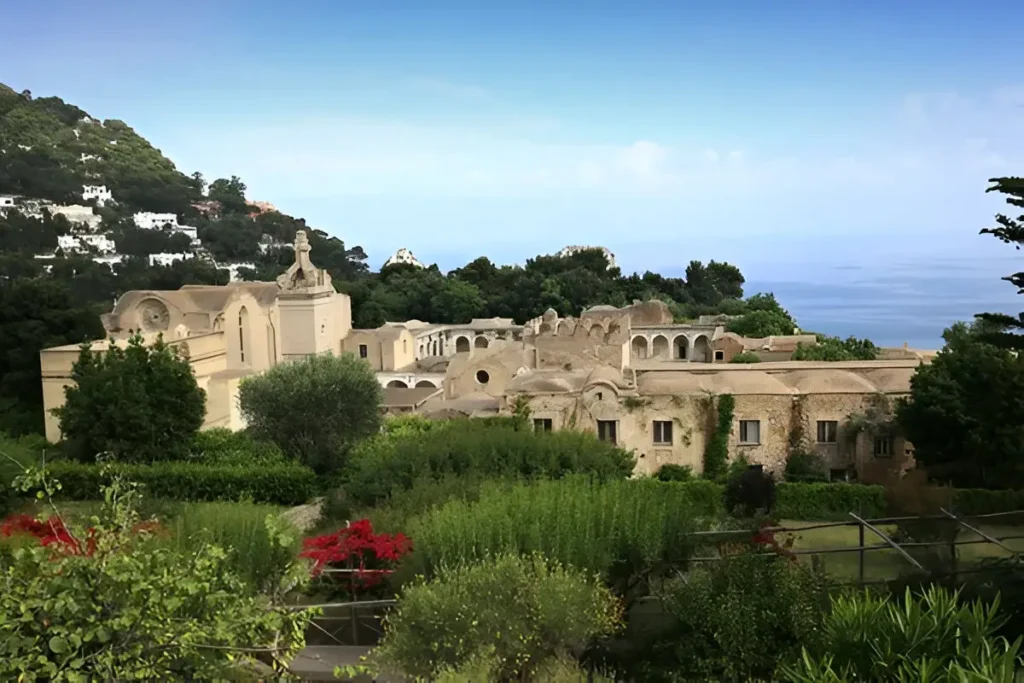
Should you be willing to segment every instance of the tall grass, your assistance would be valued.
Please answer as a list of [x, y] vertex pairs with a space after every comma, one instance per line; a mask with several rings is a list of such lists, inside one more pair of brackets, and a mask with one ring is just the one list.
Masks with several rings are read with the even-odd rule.
[[559, 480], [509, 484], [483, 484], [477, 502], [452, 500], [411, 520], [405, 532], [413, 539], [415, 550], [403, 566], [403, 572], [433, 576], [440, 567], [478, 560], [502, 552], [528, 553], [538, 551], [550, 558], [584, 569], [601, 573], [615, 583], [641, 574], [658, 573], [683, 565], [693, 552], [693, 539], [687, 535], [699, 528], [709, 528], [717, 512], [717, 487], [709, 483], [713, 495], [703, 497], [694, 495], [694, 482], [679, 485], [646, 479], [602, 482], [573, 475]]
[[166, 506], [160, 516], [170, 535], [167, 543], [176, 550], [191, 550], [203, 544], [211, 543], [231, 550], [231, 563], [239, 574], [258, 588], [266, 588], [267, 581], [284, 567], [299, 552], [300, 534], [294, 533], [295, 541], [288, 546], [282, 546], [271, 539], [265, 521], [268, 515], [278, 516], [283, 509], [275, 506], [240, 502], [211, 502], [207, 503], [179, 503]]

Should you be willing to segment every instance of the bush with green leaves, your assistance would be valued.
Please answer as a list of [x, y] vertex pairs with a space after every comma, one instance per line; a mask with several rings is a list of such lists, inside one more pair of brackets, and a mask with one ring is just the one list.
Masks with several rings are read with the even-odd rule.
[[656, 576], [668, 573], [684, 565], [692, 555], [695, 541], [689, 534], [704, 527], [703, 521], [720, 511], [720, 487], [704, 481], [668, 483], [647, 479], [596, 482], [580, 475], [552, 481], [484, 484], [475, 503], [455, 499], [410, 521], [404, 532], [416, 541], [413, 554], [402, 564], [401, 574], [435, 575], [445, 565], [478, 560], [499, 552], [538, 553], [585, 570], [602, 574], [607, 581], [623, 593]]
[[199, 431], [194, 437], [190, 446], [189, 461], [210, 465], [263, 466], [288, 464], [287, 460], [280, 448], [274, 442], [258, 440], [246, 431], [234, 431], [223, 428], [214, 428]]
[[15, 480], [25, 468], [36, 465], [46, 448], [46, 440], [38, 436], [24, 436], [17, 438], [12, 438], [0, 432], [0, 516], [5, 514], [19, 505], [21, 501], [13, 484]]
[[852, 336], [844, 340], [839, 338], [822, 335], [817, 335], [817, 342], [812, 345], [798, 343], [797, 347], [792, 356], [792, 360], [811, 361], [830, 361], [875, 360], [880, 349], [867, 339], [858, 339]]
[[345, 493], [353, 506], [371, 506], [426, 479], [443, 479], [451, 475], [491, 478], [556, 478], [571, 473], [587, 474], [605, 480], [626, 478], [633, 472], [634, 460], [630, 453], [598, 439], [592, 434], [567, 430], [549, 433], [516, 430], [512, 427], [487, 424], [477, 420], [451, 420], [433, 429], [411, 433], [384, 434], [361, 443], [352, 454], [346, 473]]
[[659, 468], [655, 476], [659, 481], [690, 481], [694, 479], [692, 468], [688, 466], [667, 463]]
[[786, 482], [829, 482], [829, 476], [824, 458], [818, 454], [799, 448], [791, 451], [787, 457], [783, 477]]
[[238, 398], [240, 409], [254, 438], [275, 442], [286, 455], [322, 474], [336, 471], [343, 467], [350, 452], [356, 443], [380, 432], [382, 390], [373, 370], [366, 362], [350, 354], [337, 357], [330, 354], [319, 354], [274, 366], [263, 374], [246, 378], [240, 384]]
[[784, 482], [776, 486], [775, 514], [778, 518], [790, 520], [813, 520], [848, 519], [850, 511], [866, 518], [879, 518], [888, 514], [885, 490], [882, 486], [842, 483]]
[[730, 681], [781, 680], [772, 676], [779, 666], [798, 656], [802, 647], [816, 642], [824, 610], [828, 605], [828, 586], [822, 577], [785, 557], [762, 555], [745, 548], [737, 554], [729, 554], [720, 561], [704, 563], [665, 583], [655, 594], [654, 600], [637, 603], [628, 617], [630, 623], [621, 641], [609, 644], [603, 663], [617, 669], [621, 679], [659, 682], [702, 680]]
[[[282, 505], [298, 505], [306, 503], [321, 491], [316, 476], [311, 469], [291, 463], [258, 466], [232, 465], [208, 465], [186, 462], [166, 462], [149, 465], [111, 464], [112, 470], [144, 486], [150, 495], [180, 501], [249, 501]], [[73, 500], [95, 500], [101, 497], [101, 490], [109, 479], [104, 473], [107, 465], [99, 463], [83, 463], [61, 460], [48, 464], [49, 470], [63, 482], [62, 498]]]
[[804, 645], [801, 656], [783, 670], [787, 680], [797, 683], [838, 683], [858, 680], [899, 683], [905, 681], [1013, 683], [1024, 671], [1024, 662], [1020, 655], [1022, 640], [1019, 636], [1013, 643], [993, 635], [1000, 625], [998, 602], [965, 604], [959, 598], [959, 594], [938, 586], [913, 595], [908, 589], [900, 601], [866, 592], [834, 597], [820, 637]]
[[94, 462], [98, 456], [107, 455], [122, 462], [150, 462], [186, 459], [192, 438], [205, 421], [206, 395], [198, 386], [188, 361], [160, 338], [148, 347], [140, 335], [133, 335], [124, 347], [112, 342], [105, 351], [92, 351], [88, 344], [83, 346], [71, 372], [72, 385], [65, 389], [65, 404], [53, 411], [60, 421], [64, 453], [82, 462]]
[[735, 398], [730, 394], [723, 394], [717, 397], [712, 396], [708, 398], [708, 407], [713, 411], [715, 427], [705, 446], [702, 477], [713, 480], [720, 480], [727, 474], [729, 462], [728, 451], [729, 438], [732, 430], [732, 423], [735, 407]]
[[[19, 544], [0, 558], [0, 677], [9, 680], [188, 680], [239, 677], [260, 655], [283, 670], [304, 643], [304, 633], [313, 613], [285, 608], [268, 596], [258, 594], [229, 568], [226, 550], [209, 543], [178, 553], [154, 540], [155, 530], [139, 525], [137, 492], [119, 478], [104, 490], [105, 507], [87, 530], [71, 526], [51, 545]], [[277, 577], [282, 591], [299, 585], [308, 575], [308, 566], [295, 563]], [[59, 485], [41, 472], [29, 471], [21, 483], [26, 488], [38, 486], [50, 498]]]
[[739, 364], [746, 364], [761, 363], [761, 358], [756, 353], [744, 351], [734, 356], [729, 362]]
[[444, 569], [431, 580], [420, 579], [400, 592], [395, 609], [387, 616], [383, 640], [371, 655], [371, 661], [382, 670], [416, 678], [434, 679], [438, 674], [487, 661], [484, 667], [495, 676], [489, 680], [542, 681], [545, 669], [560, 658], [579, 656], [591, 641], [611, 635], [620, 623], [620, 605], [614, 596], [596, 577], [539, 555], [502, 554]]

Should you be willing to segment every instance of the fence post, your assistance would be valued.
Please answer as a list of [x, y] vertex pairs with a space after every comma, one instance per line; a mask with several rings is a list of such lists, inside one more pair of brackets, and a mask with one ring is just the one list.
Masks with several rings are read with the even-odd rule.
[[859, 522], [858, 524], [859, 538], [859, 582], [862, 586], [865, 581], [865, 531], [864, 524]]
[[957, 533], [954, 533], [950, 541], [950, 545], [951, 561], [950, 565], [951, 569], [950, 577], [952, 580], [951, 588], [955, 590], [958, 582], [957, 544], [956, 539]]

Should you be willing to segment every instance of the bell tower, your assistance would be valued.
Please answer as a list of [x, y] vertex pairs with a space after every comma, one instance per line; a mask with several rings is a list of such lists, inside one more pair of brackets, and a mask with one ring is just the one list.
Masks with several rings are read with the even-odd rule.
[[281, 359], [285, 361], [313, 354], [326, 353], [340, 354], [341, 341], [351, 330], [351, 306], [349, 297], [334, 290], [329, 273], [314, 266], [310, 259], [311, 246], [305, 231], [299, 230], [296, 234], [294, 247], [295, 261], [286, 272], [276, 279], [279, 289], [277, 299], [280, 321]]

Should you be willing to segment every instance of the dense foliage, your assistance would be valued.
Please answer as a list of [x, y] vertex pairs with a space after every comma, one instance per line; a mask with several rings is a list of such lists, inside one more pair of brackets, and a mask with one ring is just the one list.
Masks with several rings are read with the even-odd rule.
[[482, 658], [489, 660], [484, 680], [551, 681], [541, 671], [551, 659], [580, 654], [592, 640], [612, 634], [620, 623], [620, 608], [613, 594], [592, 576], [537, 555], [501, 554], [473, 563], [442, 570], [433, 580], [420, 580], [402, 591], [396, 609], [388, 616], [384, 638], [371, 657], [381, 669], [432, 681], [445, 669], [458, 671]]
[[868, 339], [858, 339], [852, 336], [844, 340], [839, 338], [822, 335], [817, 335], [817, 343], [813, 345], [799, 343], [792, 357], [793, 360], [819, 361], [833, 361], [873, 360], [877, 357], [879, 349]]
[[[985, 313], [978, 316], [990, 327], [986, 331], [987, 341], [1001, 347], [1018, 350], [1024, 350], [1024, 337], [1020, 333], [1024, 328], [1024, 312], [1016, 317], [1004, 314]], [[981, 230], [981, 234], [991, 234], [1004, 243], [1013, 245], [1019, 250], [1024, 242], [1024, 211], [1015, 217], [1004, 214], [997, 214], [995, 218], [997, 226]], [[1017, 210], [1024, 209], [1024, 178], [1016, 177], [991, 178], [992, 185], [985, 192], [997, 192], [1004, 195], [1007, 204]], [[1024, 292], [1024, 272], [1018, 272], [1002, 278], [1017, 288], [1019, 294]]]
[[897, 404], [897, 422], [915, 447], [915, 457], [933, 478], [964, 488], [1024, 488], [1024, 359], [1011, 351], [991, 344], [980, 330], [958, 323], [945, 332], [946, 344], [930, 364], [921, 366], [912, 378], [910, 398]]
[[994, 635], [1001, 621], [997, 602], [965, 604], [956, 593], [934, 586], [921, 594], [913, 595], [908, 590], [901, 601], [866, 593], [833, 597], [820, 637], [803, 642], [803, 653], [798, 663], [784, 667], [785, 679], [797, 683], [836, 683], [858, 680], [886, 682], [919, 681], [978, 681], [1010, 683], [1016, 680], [1024, 661], [1020, 656], [1021, 638], [1012, 643]]
[[730, 394], [723, 394], [717, 397], [711, 396], [707, 398], [707, 409], [712, 412], [714, 429], [706, 444], [703, 459], [703, 476], [708, 479], [716, 480], [724, 476], [727, 470], [729, 453], [728, 452], [729, 437], [733, 427], [733, 419], [735, 407], [735, 398]]
[[363, 442], [354, 451], [346, 475], [345, 491], [352, 504], [360, 506], [371, 505], [426, 480], [441, 480], [448, 476], [498, 478], [502, 477], [555, 478], [572, 473], [586, 474], [602, 479], [623, 479], [632, 473], [634, 462], [630, 453], [599, 440], [592, 434], [565, 430], [551, 433], [535, 433], [500, 424], [489, 425], [478, 420], [453, 420], [439, 423], [429, 430], [386, 434]]
[[[311, 469], [292, 463], [271, 464], [243, 463], [206, 465], [188, 462], [158, 462], [153, 464], [127, 464], [113, 465], [114, 470], [145, 487], [151, 495], [182, 501], [230, 501], [251, 500], [255, 502], [285, 505], [299, 505], [308, 501], [320, 491], [315, 473]], [[108, 478], [104, 474], [105, 465], [97, 463], [82, 463], [63, 460], [50, 463], [48, 467], [63, 483], [62, 495], [71, 500], [96, 500]]]
[[382, 390], [373, 370], [367, 363], [348, 353], [339, 357], [328, 354], [319, 354], [277, 365], [260, 375], [245, 378], [239, 386], [238, 405], [251, 433], [258, 438], [273, 442], [289, 457], [322, 473], [337, 471], [343, 466], [352, 448], [359, 442], [380, 431]]
[[[227, 566], [227, 552], [218, 546], [206, 543], [191, 551], [177, 552], [153, 539], [152, 527], [138, 524], [137, 497], [130, 486], [116, 481], [105, 492], [106, 507], [87, 530], [56, 523], [22, 524], [24, 540], [0, 551], [0, 675], [9, 680], [52, 680], [204, 679], [237, 677], [258, 652], [283, 667], [304, 642], [303, 633], [311, 614], [278, 606], [253, 590]], [[44, 497], [59, 486], [38, 472], [28, 472], [24, 486], [40, 485]]]
[[188, 361], [160, 339], [155, 344], [146, 345], [140, 335], [134, 335], [124, 347], [112, 344], [104, 351], [94, 351], [84, 345], [70, 375], [74, 384], [65, 389], [66, 403], [54, 411], [60, 421], [65, 453], [83, 462], [93, 462], [99, 456], [109, 456], [121, 462], [151, 462], [185, 458], [189, 444], [205, 420], [206, 394], [198, 386]]

